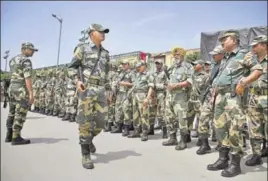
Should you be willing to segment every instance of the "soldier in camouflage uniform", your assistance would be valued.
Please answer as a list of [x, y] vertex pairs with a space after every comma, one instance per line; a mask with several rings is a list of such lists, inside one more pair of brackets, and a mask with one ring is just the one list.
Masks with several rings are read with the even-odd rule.
[[56, 78], [54, 90], [54, 103], [53, 112], [53, 116], [58, 116], [59, 113], [61, 109], [61, 103], [62, 91], [64, 84], [63, 78], [62, 78], [63, 76], [63, 72], [59, 71], [57, 71], [56, 74]]
[[50, 70], [47, 77], [46, 86], [46, 100], [45, 98], [46, 105], [45, 114], [47, 115], [51, 115], [53, 114], [54, 94], [55, 78], [55, 74], [54, 70]]
[[28, 58], [33, 56], [34, 52], [38, 51], [38, 49], [35, 49], [32, 43], [27, 42], [22, 44], [21, 50], [21, 54], [18, 55], [12, 58], [9, 63], [11, 75], [11, 82], [9, 90], [9, 95], [10, 99], [9, 104], [9, 112], [6, 124], [7, 128], [7, 133], [6, 137], [5, 142], [12, 142], [12, 145], [30, 144], [30, 140], [24, 139], [21, 136], [21, 132], [23, 125], [26, 120], [27, 113], [29, 105], [34, 103], [34, 98], [32, 86], [32, 61]]
[[33, 86], [34, 92], [34, 97], [35, 101], [34, 104], [34, 110], [35, 112], [39, 112], [40, 110], [40, 92], [42, 84], [41, 77], [39, 72], [36, 73], [36, 78], [35, 82]]
[[[78, 69], [80, 65], [84, 68], [79, 74], [84, 76], [84, 81], [86, 82], [78, 81], [77, 84], [79, 99], [77, 121], [79, 124], [79, 138], [81, 147], [82, 157], [82, 164], [84, 168], [89, 169], [93, 169], [94, 167], [93, 161], [92, 161], [90, 156], [90, 152], [94, 153], [96, 149], [93, 143], [93, 139], [101, 130], [104, 126], [108, 119], [108, 109], [107, 98], [105, 94], [106, 89], [109, 88], [108, 71], [109, 73], [109, 52], [102, 47], [101, 43], [105, 38], [105, 33], [109, 33], [109, 29], [104, 29], [101, 25], [97, 24], [93, 24], [88, 28], [89, 38], [89, 44], [83, 44], [78, 46], [75, 50], [74, 56], [70, 67], [74, 67]], [[80, 76], [80, 80], [82, 77]]]
[[[211, 54], [215, 63], [213, 64], [212, 69], [206, 89], [206, 90], [202, 96], [202, 100], [203, 104], [201, 108], [201, 112], [198, 126], [198, 130], [199, 140], [201, 140], [201, 144], [199, 149], [195, 152], [199, 155], [202, 155], [210, 152], [211, 150], [210, 146], [209, 145], [208, 139], [210, 135], [209, 128], [210, 128], [209, 123], [213, 118], [213, 112], [214, 102], [210, 102], [211, 98], [211, 90], [213, 82], [219, 71], [219, 66], [224, 56], [224, 51], [221, 45], [215, 47], [213, 51], [210, 52], [210, 56]], [[212, 137], [215, 137], [215, 130], [216, 129], [212, 128]]]
[[108, 91], [110, 91], [109, 100], [108, 117], [108, 121], [104, 130], [106, 132], [108, 132], [112, 130], [112, 127], [115, 120], [115, 107], [117, 88], [117, 79], [119, 75], [119, 71], [117, 71], [117, 69], [116, 65], [112, 65], [112, 69], [113, 70], [109, 71], [109, 77], [111, 90]]
[[[168, 71], [168, 75], [169, 79], [167, 88], [168, 90], [166, 100], [166, 106], [165, 119], [167, 123], [167, 127], [170, 135], [170, 137], [168, 141], [163, 142], [163, 146], [178, 145], [174, 148], [177, 150], [182, 150], [187, 148], [187, 143], [186, 145], [187, 140], [190, 136], [188, 125], [187, 116], [187, 106], [189, 99], [189, 93], [192, 82], [191, 76], [193, 73], [193, 68], [191, 64], [184, 61], [184, 57], [186, 52], [183, 48], [173, 48], [172, 53], [174, 58], [173, 60], [174, 64], [170, 68]], [[180, 140], [178, 144], [177, 140], [177, 132], [178, 124], [179, 122], [180, 136]]]
[[[224, 58], [221, 63], [219, 73], [215, 81], [216, 89], [214, 92], [219, 94], [216, 96], [215, 105], [214, 122], [216, 130], [216, 134], [217, 138], [222, 144], [219, 150], [219, 159], [213, 164], [208, 165], [207, 170], [219, 170], [224, 169], [221, 174], [224, 177], [232, 177], [241, 174], [240, 160], [243, 155], [243, 149], [242, 147], [243, 143], [242, 134], [243, 126], [246, 122], [246, 118], [243, 106], [245, 104], [242, 102], [245, 86], [258, 79], [262, 73], [262, 69], [261, 66], [251, 59], [244, 59], [245, 55], [248, 52], [239, 48], [239, 32], [231, 30], [225, 32], [219, 39], [226, 53]], [[245, 77], [245, 73], [249, 73], [249, 71], [253, 71], [249, 76]], [[228, 164], [229, 156], [229, 151], [231, 154], [231, 162]]]
[[[198, 132], [197, 132], [200, 114], [201, 113], [200, 110], [202, 104], [201, 101], [201, 95], [203, 94], [208, 83], [209, 76], [204, 69], [204, 67], [205, 61], [201, 60], [197, 60], [191, 63], [194, 65], [194, 72], [192, 76], [192, 89], [190, 95], [190, 99], [188, 103], [188, 109], [193, 110], [194, 112], [194, 121], [192, 133], [197, 133], [196, 135], [198, 138]], [[197, 143], [197, 147], [201, 145], [201, 140], [199, 139]]]
[[42, 72], [41, 77], [41, 85], [39, 98], [40, 104], [40, 109], [39, 113], [44, 114], [45, 114], [45, 110], [46, 106], [45, 107], [46, 94], [45, 89], [46, 91], [46, 83], [47, 85], [46, 80], [46, 73], [44, 72]]
[[153, 118], [157, 118], [157, 125], [156, 123], [154, 129], [162, 129], [162, 138], [168, 138], [167, 131], [167, 130], [164, 119], [165, 109], [166, 89], [168, 78], [166, 74], [162, 68], [163, 68], [163, 61], [159, 59], [157, 59], [156, 61], [155, 59], [156, 71], [156, 72], [150, 76], [149, 86], [153, 87], [154, 91], [156, 94], [157, 104], [156, 109], [156, 113]]
[[65, 117], [65, 109], [66, 111], [65, 101], [67, 90], [67, 80], [68, 80], [63, 72], [62, 77], [62, 85], [61, 90], [60, 105], [60, 111], [58, 115], [59, 118], [61, 118]]
[[76, 84], [75, 80], [77, 79], [77, 70], [75, 69], [69, 69], [68, 72], [67, 85], [65, 101], [65, 117], [61, 119], [64, 121], [68, 121], [73, 122], [75, 121], [76, 112], [75, 107], [75, 97], [77, 97], [76, 94]]
[[115, 129], [110, 132], [113, 133], [122, 133], [123, 126], [124, 124], [124, 131], [123, 136], [127, 136], [129, 133], [130, 120], [131, 116], [131, 110], [130, 97], [128, 94], [129, 89], [133, 86], [132, 82], [132, 72], [131, 72], [129, 63], [127, 60], [123, 60], [122, 64], [123, 70], [118, 77], [117, 82], [117, 88], [118, 88], [115, 107], [116, 108], [115, 123]]
[[208, 74], [210, 74], [211, 66], [211, 62], [210, 61], [206, 61], [205, 64], [205, 72]]
[[262, 163], [261, 156], [266, 157], [268, 154], [266, 146], [265, 144], [263, 150], [261, 150], [261, 143], [266, 139], [267, 140], [267, 127], [268, 121], [267, 117], [268, 111], [267, 104], [268, 104], [267, 100], [268, 90], [268, 83], [267, 79], [268, 75], [267, 72], [268, 68], [267, 45], [268, 47], [267, 35], [261, 35], [256, 37], [255, 37], [251, 44], [254, 55], [250, 52], [246, 55], [245, 59], [254, 59], [258, 61], [262, 67], [263, 73], [259, 79], [250, 85], [250, 97], [247, 112], [248, 125], [250, 138], [250, 142], [253, 154], [251, 158], [247, 160], [245, 164], [248, 166], [254, 166], [258, 165]]

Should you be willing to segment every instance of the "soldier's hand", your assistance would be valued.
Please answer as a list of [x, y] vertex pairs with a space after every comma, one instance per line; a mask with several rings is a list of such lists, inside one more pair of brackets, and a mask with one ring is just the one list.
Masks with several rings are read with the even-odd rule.
[[172, 91], [176, 86], [176, 84], [172, 83], [170, 85], [169, 83], [167, 87], [169, 91]]
[[34, 103], [34, 97], [31, 93], [29, 96], [29, 103], [32, 104]]
[[244, 94], [245, 86], [239, 83], [238, 85], [237, 83], [236, 90], [236, 94], [240, 96], [242, 96]]
[[77, 84], [77, 88], [78, 92], [84, 92], [85, 90], [85, 86], [83, 82], [82, 81], [78, 81]]
[[146, 98], [143, 103], [143, 104], [144, 107], [148, 107], [149, 103], [149, 99], [147, 98]]

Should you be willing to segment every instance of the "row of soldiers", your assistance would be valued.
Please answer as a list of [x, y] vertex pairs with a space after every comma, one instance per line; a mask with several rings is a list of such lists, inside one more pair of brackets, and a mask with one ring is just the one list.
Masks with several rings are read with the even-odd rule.
[[33, 111], [43, 114], [52, 116], [56, 116], [60, 118], [65, 121], [75, 122], [75, 118], [77, 113], [77, 109], [78, 101], [76, 94], [76, 85], [74, 79], [75, 70], [69, 70], [66, 76], [62, 70], [50, 70], [46, 72], [37, 72], [33, 85], [34, 97], [35, 98], [34, 107]]
[[[174, 145], [176, 150], [183, 150], [187, 148], [187, 143], [191, 141], [190, 131], [195, 129], [194, 135], [198, 137], [197, 145], [199, 148], [196, 153], [202, 155], [211, 152], [211, 150], [208, 139], [212, 131], [213, 141], [217, 140], [218, 144], [219, 158], [215, 163], [208, 165], [207, 170], [223, 170], [221, 175], [225, 177], [232, 177], [241, 173], [240, 160], [244, 153], [243, 149], [246, 145], [245, 138], [246, 131], [249, 135], [253, 155], [244, 163], [248, 166], [254, 166], [262, 163], [261, 157], [267, 157], [268, 153], [267, 144], [268, 125], [267, 120], [267, 36], [263, 35], [257, 36], [251, 44], [252, 52], [239, 48], [239, 32], [231, 30], [224, 33], [220, 39], [221, 45], [218, 46], [210, 53], [215, 61], [210, 72], [204, 67], [209, 67], [209, 63], [202, 60], [197, 60], [191, 63], [184, 61], [185, 50], [181, 48], [176, 48], [172, 50], [174, 64], [167, 70], [162, 70], [163, 63], [160, 59], [155, 61], [157, 71], [151, 75], [146, 69], [146, 64], [142, 61], [136, 64], [136, 70], [130, 70], [128, 61], [122, 61], [123, 71], [118, 74], [110, 73], [111, 90], [108, 90], [107, 94], [109, 102], [109, 118], [105, 130], [106, 132], [117, 133], [121, 133], [129, 138], [141, 138], [142, 141], [148, 141], [148, 135], [154, 135], [154, 128], [162, 128], [163, 138], [170, 138], [163, 142], [163, 146], [169, 146]], [[177, 140], [178, 131], [179, 129], [180, 141]], [[130, 133], [131, 128], [135, 130]]]

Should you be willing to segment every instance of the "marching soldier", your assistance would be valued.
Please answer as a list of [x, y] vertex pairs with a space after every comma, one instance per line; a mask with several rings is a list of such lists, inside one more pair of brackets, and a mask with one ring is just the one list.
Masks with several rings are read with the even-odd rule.
[[7, 125], [7, 133], [6, 137], [5, 142], [12, 142], [12, 145], [30, 144], [30, 140], [21, 138], [21, 132], [23, 125], [26, 120], [26, 118], [29, 106], [34, 103], [34, 98], [32, 86], [32, 61], [28, 58], [33, 56], [34, 52], [38, 51], [32, 43], [28, 42], [22, 44], [21, 50], [21, 54], [18, 55], [12, 58], [9, 63], [11, 75], [11, 82], [9, 90], [9, 95], [10, 99], [9, 106], [9, 112], [6, 125]]

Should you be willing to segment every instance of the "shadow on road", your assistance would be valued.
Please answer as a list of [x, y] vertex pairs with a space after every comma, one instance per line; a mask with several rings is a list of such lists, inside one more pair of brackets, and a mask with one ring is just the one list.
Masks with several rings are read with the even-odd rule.
[[43, 119], [47, 117], [45, 117], [28, 117], [25, 119]]
[[97, 157], [95, 161], [94, 159], [94, 163], [107, 163], [111, 161], [123, 159], [130, 156], [141, 156], [141, 154], [135, 152], [130, 150], [125, 150], [123, 151], [113, 152], [109, 152], [105, 154], [98, 154], [100, 153], [93, 154]]
[[[251, 158], [252, 155], [247, 155], [247, 156], [241, 159], [241, 168], [243, 172], [243, 174], [246, 174], [252, 172], [267, 172], [267, 167], [264, 167], [263, 164], [261, 165], [250, 167], [245, 165], [246, 159], [247, 161], [250, 157]], [[267, 163], [267, 158], [263, 158], [265, 159], [262, 159], [263, 163]]]
[[31, 144], [40, 144], [38, 143], [52, 144], [62, 141], [66, 141], [70, 139], [64, 138], [30, 138]]

